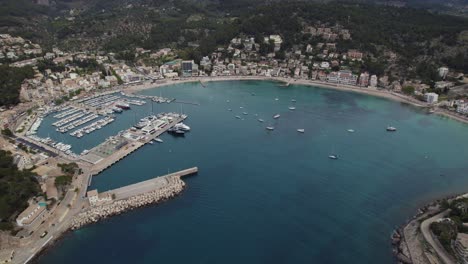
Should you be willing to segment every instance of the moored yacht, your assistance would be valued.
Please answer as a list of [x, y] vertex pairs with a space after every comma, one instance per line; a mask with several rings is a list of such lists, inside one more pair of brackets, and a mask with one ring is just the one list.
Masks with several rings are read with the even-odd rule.
[[153, 140], [159, 143], [163, 143], [163, 140], [159, 138], [156, 138]]

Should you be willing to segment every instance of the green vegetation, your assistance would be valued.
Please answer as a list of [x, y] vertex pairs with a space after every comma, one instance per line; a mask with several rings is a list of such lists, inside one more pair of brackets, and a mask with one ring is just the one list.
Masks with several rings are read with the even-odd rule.
[[406, 86], [402, 88], [402, 92], [408, 95], [413, 95], [415, 91], [415, 88], [412, 86]]
[[40, 193], [40, 189], [33, 173], [28, 170], [19, 171], [13, 163], [13, 159], [10, 153], [0, 149], [0, 229], [9, 229], [13, 226], [7, 223], [12, 221], [16, 214], [24, 210], [28, 206], [27, 201], [32, 197]]
[[64, 176], [60, 176], [56, 177], [54, 182], [57, 188], [63, 187], [67, 187], [71, 184], [72, 180], [72, 176], [68, 175], [62, 175]]
[[450, 250], [451, 246], [451, 241], [455, 239], [458, 232], [456, 223], [455, 222], [450, 220], [445, 220], [447, 221], [440, 222], [436, 222], [432, 223], [430, 227], [432, 231], [437, 237], [440, 242], [444, 247], [445, 248]]
[[56, 166], [60, 167], [62, 172], [68, 175], [74, 175], [75, 171], [78, 169], [78, 165], [76, 163], [72, 162], [73, 163], [61, 163]]
[[0, 96], [0, 106], [7, 105], [14, 105], [19, 103], [19, 95], [21, 84], [26, 78], [31, 78], [34, 76], [34, 72], [32, 68], [28, 67], [18, 68], [10, 67], [7, 65], [0, 65], [0, 92], [2, 96]]
[[14, 135], [12, 131], [8, 128], [6, 128], [1, 131], [2, 135], [9, 137], [13, 137]]

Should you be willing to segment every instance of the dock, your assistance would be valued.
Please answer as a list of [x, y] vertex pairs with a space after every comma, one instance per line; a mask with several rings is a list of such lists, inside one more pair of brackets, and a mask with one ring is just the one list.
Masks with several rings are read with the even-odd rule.
[[[115, 146], [104, 146], [104, 144], [111, 144], [107, 142], [107, 141], [90, 150], [86, 155], [81, 156], [82, 160], [93, 164], [91, 171], [91, 175], [96, 175], [118, 162], [143, 146], [161, 135], [178, 123], [184, 121], [188, 116], [179, 116], [163, 128], [157, 130], [152, 134], [148, 135], [144, 140], [137, 140], [133, 141], [126, 139], [122, 139], [122, 142], [116, 142]], [[122, 145], [122, 147], [118, 148], [116, 147]]]

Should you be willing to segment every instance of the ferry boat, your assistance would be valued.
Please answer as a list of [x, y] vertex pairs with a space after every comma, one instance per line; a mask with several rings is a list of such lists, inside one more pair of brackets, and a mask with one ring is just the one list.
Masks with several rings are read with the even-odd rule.
[[116, 107], [120, 108], [124, 110], [126, 110], [130, 109], [130, 105], [127, 103], [122, 102], [118, 102], [117, 104], [116, 102]]
[[395, 132], [397, 129], [396, 128], [392, 126], [389, 126], [385, 129], [390, 132]]
[[278, 119], [280, 116], [280, 114], [277, 114], [273, 116], [274, 119]]
[[338, 159], [338, 156], [334, 154], [328, 156], [329, 158], [334, 160]]
[[274, 130], [274, 127], [269, 126], [267, 127], [265, 128], [270, 131]]
[[290, 105], [289, 110], [295, 110], [296, 108], [297, 107], [291, 106]]
[[297, 132], [302, 133], [306, 132], [305, 131], [305, 129], [297, 129]]

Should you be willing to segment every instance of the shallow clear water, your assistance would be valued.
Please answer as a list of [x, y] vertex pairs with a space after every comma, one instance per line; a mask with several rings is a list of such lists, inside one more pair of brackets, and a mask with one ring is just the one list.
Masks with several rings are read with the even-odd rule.
[[[359, 94], [301, 86], [280, 87], [277, 83], [254, 81], [208, 82], [206, 89], [195, 83], [176, 85], [145, 91], [141, 93], [176, 98], [183, 101], [196, 102], [201, 106], [182, 104], [154, 104], [153, 111], [182, 111], [190, 116], [186, 122], [193, 130], [182, 139], [163, 134], [164, 143], [144, 147], [93, 179], [92, 188], [103, 191], [193, 166], [199, 166], [199, 174], [186, 179], [187, 189], [178, 197], [161, 204], [136, 210], [72, 232], [39, 259], [40, 263], [333, 263], [393, 263], [389, 239], [392, 230], [413, 214], [421, 204], [444, 195], [468, 190], [468, 142], [466, 138], [468, 126], [442, 117], [428, 115], [415, 108], [395, 102]], [[151, 112], [151, 103], [123, 113], [116, 122], [81, 140], [49, 132], [51, 118], [46, 119], [38, 134], [60, 138], [73, 144], [75, 152], [90, 148], [109, 136], [132, 125], [134, 121]], [[397, 133], [385, 132], [387, 125], [398, 127]], [[338, 160], [327, 159], [332, 152], [340, 155]], [[269, 124], [276, 129], [270, 133], [264, 130]], [[297, 128], [304, 128], [307, 132], [299, 134]], [[292, 105], [297, 106], [295, 112], [287, 109]], [[272, 115], [281, 114], [279, 119], [273, 120]], [[258, 123], [257, 118], [265, 119], [265, 123]], [[354, 129], [356, 133], [348, 133], [346, 129]], [[239, 114], [244, 120], [236, 119]]]

